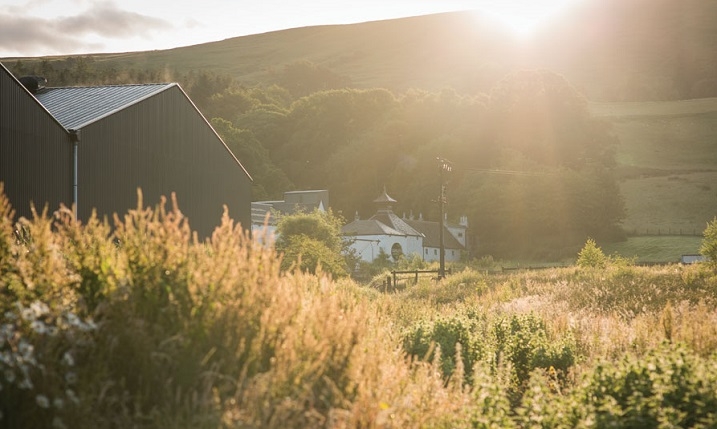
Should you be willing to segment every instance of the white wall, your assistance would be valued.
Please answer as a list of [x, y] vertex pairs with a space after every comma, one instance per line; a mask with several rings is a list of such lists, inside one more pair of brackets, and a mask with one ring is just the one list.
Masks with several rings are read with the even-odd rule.
[[355, 241], [351, 244], [350, 248], [354, 250], [361, 260], [370, 263], [377, 258], [382, 250], [390, 257], [392, 248], [397, 242], [401, 247], [405, 256], [408, 257], [412, 254], [422, 255], [422, 237], [406, 236], [366, 235], [368, 236], [353, 237], [347, 238], [349, 240], [354, 239]]
[[[436, 261], [440, 261], [440, 249], [432, 247], [427, 247], [424, 249], [423, 260], [429, 262]], [[460, 261], [461, 255], [461, 251], [456, 249], [445, 249], [445, 261], [450, 262], [456, 262]]]

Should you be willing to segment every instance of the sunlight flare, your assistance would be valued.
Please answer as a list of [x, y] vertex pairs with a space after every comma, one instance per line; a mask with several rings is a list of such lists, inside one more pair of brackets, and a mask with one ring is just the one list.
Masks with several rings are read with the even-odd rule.
[[488, 0], [482, 2], [476, 7], [476, 11], [483, 16], [487, 16], [501, 23], [506, 26], [515, 34], [521, 38], [526, 38], [532, 36], [536, 30], [545, 25], [556, 15], [563, 12], [570, 7], [583, 0]]

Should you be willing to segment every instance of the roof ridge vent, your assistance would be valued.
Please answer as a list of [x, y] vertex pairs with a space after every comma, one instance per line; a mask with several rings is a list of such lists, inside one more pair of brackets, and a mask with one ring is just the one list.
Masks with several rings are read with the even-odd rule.
[[39, 91], [39, 90], [44, 89], [47, 83], [47, 79], [41, 76], [29, 75], [27, 76], [23, 76], [19, 78], [20, 83], [33, 94]]

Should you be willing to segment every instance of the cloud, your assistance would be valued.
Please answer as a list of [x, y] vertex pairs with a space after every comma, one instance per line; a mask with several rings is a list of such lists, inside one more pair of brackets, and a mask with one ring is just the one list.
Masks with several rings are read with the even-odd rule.
[[165, 30], [173, 27], [170, 23], [164, 20], [120, 9], [112, 3], [104, 2], [94, 6], [81, 15], [59, 18], [55, 23], [57, 30], [69, 33], [84, 34], [93, 33], [104, 37], [143, 36], [157, 30]]
[[0, 13], [0, 53], [13, 52], [22, 55], [34, 55], [38, 52], [53, 53], [66, 53], [80, 50], [101, 49], [103, 45], [103, 39], [113, 39], [145, 37], [155, 32], [167, 31], [173, 27], [168, 21], [121, 9], [111, 2], [101, 2], [76, 15], [47, 18], [28, 15], [16, 7], [8, 10], [15, 13]]
[[21, 17], [5, 14], [0, 14], [0, 51], [21, 54], [41, 51], [57, 53], [76, 50], [88, 45], [80, 39], [70, 35], [59, 33], [44, 19], [32, 17]]

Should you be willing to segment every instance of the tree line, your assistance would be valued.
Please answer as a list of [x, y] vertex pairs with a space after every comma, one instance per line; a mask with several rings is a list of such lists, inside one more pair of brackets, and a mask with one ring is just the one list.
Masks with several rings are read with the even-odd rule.
[[563, 76], [544, 70], [527, 70], [509, 74], [487, 93], [465, 94], [448, 88], [438, 91], [414, 89], [398, 94], [382, 88], [361, 89], [351, 88], [348, 80], [306, 60], [288, 65], [272, 74], [274, 81], [254, 88], [240, 85], [233, 78], [209, 71], [175, 72], [169, 68], [138, 70], [95, 63], [91, 57], [78, 57], [55, 61], [17, 62], [11, 69], [16, 75], [37, 74], [47, 77], [50, 86], [86, 84], [133, 83], [177, 80], [254, 178], [253, 200], [278, 199], [289, 189], [329, 189], [333, 211], [347, 219], [370, 216], [375, 210], [372, 201], [385, 186], [397, 201], [394, 212], [437, 220], [440, 188], [437, 156], [452, 161], [454, 169], [446, 179], [447, 210], [449, 222], [464, 214], [469, 217], [472, 242], [480, 252], [500, 255], [549, 251], [584, 243], [587, 236], [598, 238], [615, 237], [625, 210], [614, 173], [616, 140], [606, 123], [590, 116], [587, 101]]

